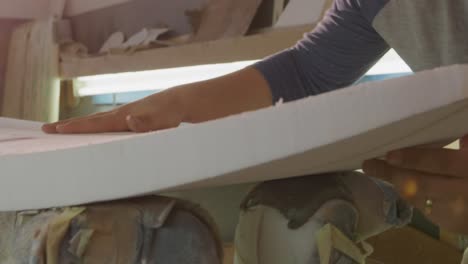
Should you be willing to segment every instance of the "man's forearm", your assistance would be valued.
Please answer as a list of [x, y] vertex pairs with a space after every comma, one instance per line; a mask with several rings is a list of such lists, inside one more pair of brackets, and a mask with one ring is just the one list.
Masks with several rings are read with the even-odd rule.
[[178, 94], [186, 113], [185, 122], [189, 122], [196, 123], [219, 118], [238, 113], [264, 108], [272, 105], [272, 97], [269, 86], [260, 72], [253, 68], [247, 68], [240, 71], [218, 78], [197, 83], [190, 84], [175, 88], [174, 91]]
[[218, 78], [197, 83], [193, 83], [173, 88], [160, 93], [154, 94], [138, 101], [125, 105], [114, 110], [85, 117], [71, 119], [44, 125], [42, 129], [48, 133], [93, 133], [126, 131], [145, 132], [176, 127], [182, 122], [196, 123], [219, 118], [234, 114], [266, 107], [272, 105], [272, 98], [269, 86], [261, 73], [252, 67]]

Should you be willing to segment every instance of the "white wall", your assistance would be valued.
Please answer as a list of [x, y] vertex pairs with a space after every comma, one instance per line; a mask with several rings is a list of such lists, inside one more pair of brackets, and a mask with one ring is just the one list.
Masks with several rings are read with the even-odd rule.
[[99, 9], [131, 1], [133, 0], [67, 0], [67, 2], [65, 8], [65, 16], [73, 16]]
[[47, 16], [49, 12], [49, 0], [0, 0], [0, 18], [9, 19], [33, 19]]
[[63, 8], [65, 9], [65, 16], [72, 16], [107, 7], [118, 4], [120, 4], [133, 0], [0, 0], [0, 19], [34, 19], [46, 17], [52, 14], [60, 13]]

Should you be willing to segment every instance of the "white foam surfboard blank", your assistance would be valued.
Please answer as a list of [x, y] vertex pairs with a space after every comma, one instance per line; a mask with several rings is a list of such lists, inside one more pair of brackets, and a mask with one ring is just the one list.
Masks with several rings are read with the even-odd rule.
[[120, 32], [115, 32], [109, 37], [103, 45], [100, 50], [100, 53], [105, 53], [110, 51], [111, 49], [118, 48], [122, 47], [123, 43], [124, 43], [125, 39], [124, 33]]
[[46, 135], [39, 132], [37, 123], [28, 123], [2, 119], [0, 123], [0, 134], [30, 139], [4, 141], [0, 143], [0, 211], [31, 209], [80, 204], [136, 196], [163, 191], [260, 181], [327, 172], [359, 169], [363, 160], [384, 155], [389, 150], [459, 137], [468, 132], [468, 66], [463, 65], [432, 70], [397, 79], [363, 84], [277, 106], [199, 124], [145, 134]]

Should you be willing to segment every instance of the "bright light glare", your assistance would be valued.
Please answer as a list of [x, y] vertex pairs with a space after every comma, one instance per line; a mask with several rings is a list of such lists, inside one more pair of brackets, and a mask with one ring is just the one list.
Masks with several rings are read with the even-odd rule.
[[76, 78], [74, 83], [77, 88], [78, 94], [80, 97], [104, 94], [109, 94], [127, 92], [155, 90], [162, 90], [184, 84], [206, 80], [225, 75], [244, 68], [256, 62], [256, 60], [251, 61], [244, 61], [229, 63], [202, 65], [157, 70], [100, 75]]
[[391, 74], [404, 73], [409, 73], [413, 71], [409, 67], [401, 58], [396, 52], [395, 50], [391, 49], [365, 74], [370, 75]]
[[[203, 65], [184, 67], [136, 72], [132, 72], [82, 77], [75, 79], [75, 85], [77, 89], [79, 97], [107, 94], [112, 94], [126, 92], [162, 90], [179, 85], [211, 79], [237, 71], [255, 63], [257, 60], [245, 61], [229, 63]], [[396, 52], [392, 49], [373, 67], [365, 75], [405, 73], [412, 72], [408, 66], [399, 56]]]

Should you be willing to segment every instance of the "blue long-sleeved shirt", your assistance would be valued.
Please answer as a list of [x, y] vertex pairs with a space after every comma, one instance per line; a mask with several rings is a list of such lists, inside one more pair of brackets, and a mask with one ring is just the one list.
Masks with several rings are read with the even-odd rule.
[[356, 81], [386, 53], [390, 47], [394, 48], [412, 69], [416, 71], [457, 63], [468, 63], [468, 1], [462, 0], [335, 0], [334, 4], [317, 27], [294, 46], [259, 62], [255, 66], [264, 76], [271, 88], [274, 102], [280, 100], [289, 101], [345, 87]]

